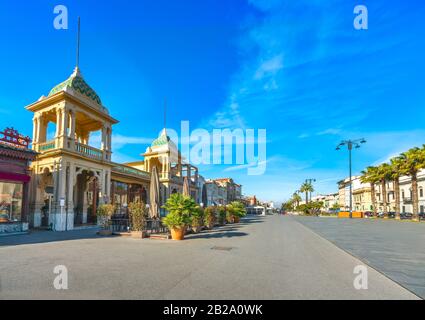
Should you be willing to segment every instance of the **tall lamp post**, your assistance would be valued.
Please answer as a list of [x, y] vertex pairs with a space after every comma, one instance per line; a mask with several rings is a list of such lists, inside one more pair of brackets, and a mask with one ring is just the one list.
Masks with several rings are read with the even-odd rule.
[[362, 139], [350, 140], [343, 140], [336, 148], [336, 150], [340, 150], [342, 146], [347, 146], [347, 148], [349, 152], [349, 214], [350, 220], [352, 217], [352, 152], [353, 148], [357, 149], [360, 148], [361, 144], [367, 143], [366, 142], [366, 141], [363, 137]]

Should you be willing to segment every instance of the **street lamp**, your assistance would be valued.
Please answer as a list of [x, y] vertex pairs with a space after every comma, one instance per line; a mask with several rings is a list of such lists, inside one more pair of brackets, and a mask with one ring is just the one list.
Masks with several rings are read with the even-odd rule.
[[342, 149], [340, 148], [346, 145], [349, 152], [349, 217], [352, 218], [352, 152], [353, 146], [355, 149], [359, 149], [361, 145], [362, 144], [366, 143], [366, 141], [363, 137], [362, 139], [350, 140], [343, 140], [336, 148], [337, 151]]

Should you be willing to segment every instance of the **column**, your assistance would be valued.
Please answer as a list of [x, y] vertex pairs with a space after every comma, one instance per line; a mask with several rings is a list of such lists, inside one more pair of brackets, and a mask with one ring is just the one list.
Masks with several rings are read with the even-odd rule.
[[33, 137], [32, 135], [33, 148], [35, 151], [35, 145], [37, 144], [38, 140], [37, 134], [37, 130], [38, 116], [35, 115], [33, 118]]
[[112, 128], [110, 127], [109, 126], [107, 134], [108, 140], [108, 150], [111, 154], [112, 150]]
[[106, 127], [104, 126], [102, 126], [101, 133], [101, 150], [106, 151], [107, 147], [106, 142]]
[[66, 212], [67, 218], [66, 216], [67, 224], [67, 230], [72, 230], [74, 227], [74, 201], [73, 203], [74, 195], [74, 188], [75, 170], [75, 166], [72, 162], [68, 167], [67, 172], [67, 189], [66, 202], [67, 200], [66, 206], [67, 210]]
[[38, 138], [38, 143], [42, 143], [46, 142], [47, 134], [47, 122], [43, 116], [41, 115], [38, 120], [38, 135], [37, 140]]
[[60, 206], [61, 199], [66, 199], [66, 193], [65, 191], [66, 187], [66, 165], [63, 159], [56, 165], [55, 172], [55, 203], [52, 220], [54, 227], [56, 231], [66, 231], [66, 214], [65, 212], [66, 208]]
[[101, 133], [101, 148], [103, 156], [103, 160], [105, 160], [105, 161], [109, 159], [108, 151], [107, 130], [106, 126], [102, 126]]
[[69, 137], [71, 141], [71, 144], [72, 150], [75, 144], [75, 140], [76, 124], [76, 114], [74, 110], [70, 111], [70, 128]]
[[107, 187], [106, 191], [110, 204], [112, 200], [111, 199], [112, 195], [111, 194], [111, 171], [108, 171], [107, 179], [106, 184], [107, 182]]
[[61, 135], [63, 136], [67, 136], [67, 133], [69, 113], [67, 109], [66, 108], [62, 108], [64, 109], [61, 109], [62, 116]]
[[55, 138], [59, 138], [61, 130], [61, 111], [58, 107], [56, 110], [56, 129]]

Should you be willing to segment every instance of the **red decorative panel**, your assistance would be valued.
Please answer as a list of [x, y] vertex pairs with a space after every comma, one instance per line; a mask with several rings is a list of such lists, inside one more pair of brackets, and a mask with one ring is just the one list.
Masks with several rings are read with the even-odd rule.
[[29, 145], [31, 141], [30, 137], [26, 137], [22, 135], [16, 130], [12, 128], [7, 128], [3, 131], [0, 131], [0, 141], [2, 141], [15, 146], [26, 148], [28, 148]]

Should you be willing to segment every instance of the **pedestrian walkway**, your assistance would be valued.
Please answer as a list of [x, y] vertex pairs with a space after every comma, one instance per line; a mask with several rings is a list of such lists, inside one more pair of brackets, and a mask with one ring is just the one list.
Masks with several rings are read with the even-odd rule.
[[329, 219], [314, 217], [308, 217], [298, 216], [290, 218], [301, 223], [339, 247], [360, 259], [423, 298], [425, 298], [425, 223], [403, 222], [391, 220], [377, 219]]

